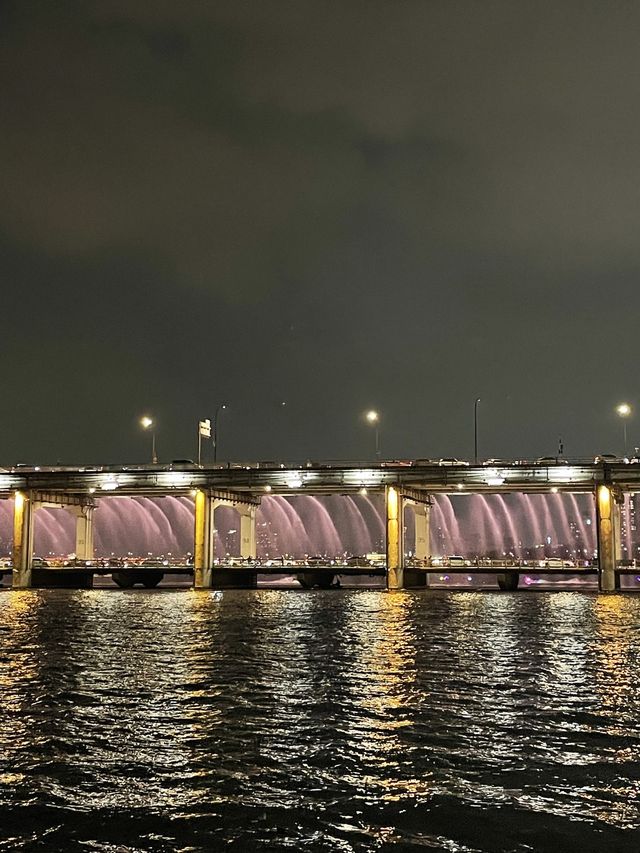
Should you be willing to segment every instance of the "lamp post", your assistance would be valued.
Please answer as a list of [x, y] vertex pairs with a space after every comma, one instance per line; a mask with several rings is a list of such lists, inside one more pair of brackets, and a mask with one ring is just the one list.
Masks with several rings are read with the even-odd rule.
[[140, 423], [143, 429], [147, 431], [151, 431], [152, 441], [152, 464], [157, 464], [158, 460], [156, 448], [155, 423], [153, 419], [147, 416], [143, 416], [140, 420]]
[[627, 403], [621, 403], [616, 408], [617, 415], [622, 419], [623, 427], [623, 453], [625, 457], [627, 454], [627, 419], [631, 414], [632, 410], [630, 405]]
[[213, 459], [214, 465], [217, 461], [218, 441], [218, 432], [219, 416], [220, 412], [227, 408], [227, 403], [222, 403], [217, 406], [214, 417], [213, 422]]
[[474, 459], [476, 466], [478, 463], [478, 406], [482, 400], [476, 397], [474, 405]]
[[374, 410], [370, 410], [366, 413], [365, 417], [368, 423], [374, 427], [375, 433], [375, 451], [376, 459], [380, 458], [379, 424], [379, 420], [380, 420], [378, 412]]

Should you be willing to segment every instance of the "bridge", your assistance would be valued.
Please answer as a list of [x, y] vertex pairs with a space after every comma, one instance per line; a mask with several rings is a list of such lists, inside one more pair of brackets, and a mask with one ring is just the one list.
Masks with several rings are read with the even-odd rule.
[[[373, 462], [308, 461], [301, 463], [250, 462], [205, 466], [187, 463], [166, 465], [28, 466], [0, 469], [0, 498], [14, 500], [14, 521], [12, 583], [16, 589], [50, 584], [57, 572], [33, 565], [33, 538], [36, 510], [43, 506], [61, 506], [76, 516], [76, 556], [88, 563], [93, 559], [93, 517], [100, 498], [111, 495], [144, 496], [192, 495], [194, 500], [194, 587], [202, 589], [255, 585], [257, 568], [248, 564], [238, 567], [221, 566], [214, 558], [215, 531], [214, 512], [219, 505], [233, 506], [240, 515], [241, 556], [246, 559], [256, 556], [256, 510], [264, 495], [321, 495], [378, 492], [385, 495], [386, 533], [386, 564], [384, 570], [389, 590], [425, 586], [430, 568], [429, 537], [430, 508], [434, 494], [487, 493], [592, 493], [595, 506], [599, 589], [604, 592], [618, 590], [621, 571], [620, 508], [625, 494], [640, 491], [640, 460], [558, 460], [497, 462], [473, 465], [455, 460], [396, 460]], [[405, 558], [403, 514], [405, 506], [413, 506], [415, 517], [414, 559], [410, 564]], [[518, 586], [519, 568], [506, 566], [497, 578], [501, 588], [512, 589]], [[77, 585], [86, 585], [87, 566], [77, 573]], [[329, 570], [315, 567], [305, 574], [311, 583], [315, 575]], [[67, 572], [67, 582], [74, 583], [73, 572]]]

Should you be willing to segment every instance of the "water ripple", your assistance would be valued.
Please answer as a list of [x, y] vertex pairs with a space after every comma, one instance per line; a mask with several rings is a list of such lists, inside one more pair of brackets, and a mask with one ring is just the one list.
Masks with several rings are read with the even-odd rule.
[[261, 590], [225, 593], [64, 591], [7, 592], [0, 595], [0, 802], [0, 850], [128, 851], [273, 850], [354, 851], [422, 849], [479, 853], [498, 851], [636, 850], [640, 816], [640, 599], [632, 596], [602, 596], [580, 593], [390, 593], [360, 590], [307, 593]]

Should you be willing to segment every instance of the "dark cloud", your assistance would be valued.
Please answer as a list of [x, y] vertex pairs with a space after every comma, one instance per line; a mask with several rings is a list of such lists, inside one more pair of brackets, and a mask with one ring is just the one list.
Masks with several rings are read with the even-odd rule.
[[[477, 394], [483, 396], [483, 443], [492, 455], [546, 452], [562, 430], [568, 451], [587, 452], [618, 440], [612, 403], [635, 394], [635, 317], [638, 307], [637, 189], [640, 75], [636, 38], [640, 12], [629, 2], [441, 2], [372, 0], [247, 2], [18, 1], [1, 4], [0, 68], [0, 258], [7, 286], [5, 343], [14, 354], [1, 373], [17, 420], [33, 423], [34, 408], [46, 405], [51, 430], [2, 428], [7, 452], [91, 457], [132, 453], [127, 437], [136, 409], [143, 405], [164, 413], [166, 444], [180, 457], [195, 420], [217, 400], [234, 398], [236, 415], [228, 414], [229, 454], [359, 455], [370, 447], [356, 413], [373, 403], [385, 411], [383, 438], [390, 453], [425, 456], [469, 453], [469, 411]], [[101, 424], [119, 417], [117, 429], [77, 427], [84, 408]], [[280, 397], [291, 400], [286, 420], [276, 406]]]

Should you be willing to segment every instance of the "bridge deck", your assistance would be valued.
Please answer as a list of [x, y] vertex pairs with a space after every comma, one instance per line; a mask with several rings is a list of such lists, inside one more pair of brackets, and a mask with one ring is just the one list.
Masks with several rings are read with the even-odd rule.
[[17, 490], [35, 490], [48, 494], [108, 496], [112, 494], [125, 495], [152, 495], [187, 494], [197, 488], [229, 493], [231, 499], [238, 494], [257, 500], [267, 492], [275, 494], [349, 494], [364, 489], [379, 491], [390, 485], [426, 493], [458, 493], [547, 492], [553, 490], [576, 492], [592, 492], [601, 483], [613, 484], [623, 490], [640, 490], [640, 464], [591, 462], [564, 460], [555, 464], [505, 462], [485, 465], [423, 463], [419, 460], [412, 462], [346, 463], [268, 464], [257, 462], [242, 465], [174, 467], [170, 465], [17, 468], [0, 470], [0, 496], [9, 497]]

